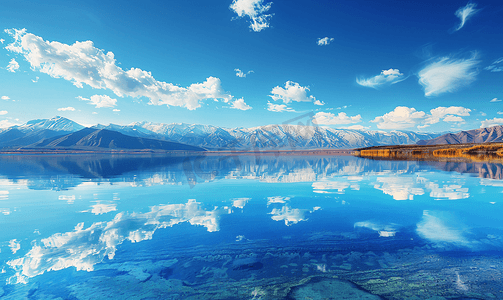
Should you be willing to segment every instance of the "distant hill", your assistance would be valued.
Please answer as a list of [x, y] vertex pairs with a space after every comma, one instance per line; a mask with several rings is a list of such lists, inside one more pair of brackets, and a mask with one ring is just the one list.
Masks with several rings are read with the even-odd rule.
[[174, 150], [191, 151], [206, 151], [202, 148], [178, 143], [145, 138], [134, 137], [125, 135], [121, 133], [104, 129], [84, 128], [84, 129], [65, 135], [49, 138], [30, 145], [24, 148], [37, 149], [58, 149], [101, 150], [105, 149], [130, 150], [143, 150], [147, 149], [154, 150], [163, 150], [170, 151]]
[[456, 133], [451, 133], [445, 134], [435, 138], [427, 140], [421, 140], [416, 143], [418, 145], [429, 145], [452, 144], [482, 143], [497, 142], [503, 142], [503, 126], [493, 126], [493, 127], [477, 129], [467, 131], [463, 131]]

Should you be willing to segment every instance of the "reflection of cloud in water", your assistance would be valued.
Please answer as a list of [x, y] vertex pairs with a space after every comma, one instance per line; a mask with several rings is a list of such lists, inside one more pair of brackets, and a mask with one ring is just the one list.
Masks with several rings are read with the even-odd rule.
[[268, 206], [272, 204], [277, 203], [283, 204], [290, 200], [290, 197], [287, 197], [275, 196], [273, 197], [267, 197], [268, 201], [267, 204]]
[[69, 204], [73, 204], [76, 198], [75, 195], [69, 195], [71, 196], [65, 195], [60, 195], [58, 198], [58, 200], [62, 200], [67, 202]]
[[363, 221], [361, 222], [356, 222], [354, 225], [355, 229], [357, 227], [367, 228], [378, 232], [380, 237], [391, 237], [395, 236], [395, 235], [398, 230], [399, 225], [395, 224], [383, 224], [375, 223], [371, 221]]
[[437, 184], [431, 182], [426, 185], [427, 188], [431, 190], [430, 197], [434, 198], [437, 200], [455, 200], [468, 198], [470, 195], [468, 192], [469, 188], [464, 188], [460, 185], [445, 185], [441, 187]]
[[8, 200], [9, 195], [9, 191], [5, 190], [0, 190], [0, 201], [3, 200]]
[[503, 187], [503, 180], [491, 179], [482, 178], [480, 181], [480, 185], [486, 186]]
[[16, 240], [18, 239], [14, 239], [9, 241], [9, 247], [11, 250], [14, 255], [18, 250], [22, 249], [21, 248], [20, 243]]
[[105, 214], [109, 212], [115, 211], [117, 210], [116, 205], [117, 204], [109, 204], [99, 203], [99, 202], [96, 204], [91, 206], [91, 209], [83, 211], [81, 212], [90, 212], [96, 215], [98, 215]]
[[314, 207], [312, 211], [305, 209], [293, 209], [286, 205], [279, 209], [273, 209], [270, 214], [272, 215], [272, 219], [276, 221], [284, 221], [286, 226], [290, 226], [291, 225], [296, 224], [301, 221], [306, 221], [308, 220], [305, 215], [307, 212], [311, 213], [322, 208], [318, 207]]
[[[316, 193], [334, 193], [343, 194], [345, 190], [345, 189], [349, 188], [351, 184], [349, 182], [345, 181], [318, 181], [320, 182], [315, 182], [312, 184], [313, 190]], [[328, 190], [330, 191], [325, 191]]]
[[424, 190], [418, 186], [422, 180], [420, 178], [402, 177], [394, 176], [392, 177], [381, 177], [377, 178], [377, 182], [374, 186], [375, 189], [381, 190], [384, 194], [391, 195], [394, 200], [412, 200], [415, 195], [424, 195]]
[[70, 267], [74, 267], [78, 270], [93, 271], [93, 266], [101, 261], [106, 255], [110, 260], [114, 257], [117, 246], [128, 240], [133, 243], [151, 239], [156, 229], [169, 227], [184, 222], [188, 222], [193, 225], [204, 226], [210, 232], [219, 231], [219, 218], [221, 214], [230, 212], [227, 210], [215, 208], [211, 211], [205, 211], [196, 200], [191, 199], [185, 204], [176, 204], [153, 206], [148, 213], [117, 214], [111, 222], [101, 222], [93, 223], [89, 228], [84, 228], [84, 223], [78, 224], [73, 231], [55, 234], [42, 240], [33, 246], [31, 250], [23, 257], [6, 262], [17, 272], [10, 280], [11, 283], [20, 283], [27, 282], [27, 278], [36, 276], [48, 271], [59, 270]]
[[230, 200], [233, 201], [233, 207], [234, 207], [238, 208], [243, 209], [246, 204], [252, 198], [235, 198]]
[[454, 221], [451, 214], [442, 212], [425, 210], [423, 213], [423, 219], [417, 224], [417, 228], [416, 230], [421, 237], [436, 243], [447, 243], [459, 246], [468, 246], [469, 242], [463, 233], [466, 229], [463, 225]]

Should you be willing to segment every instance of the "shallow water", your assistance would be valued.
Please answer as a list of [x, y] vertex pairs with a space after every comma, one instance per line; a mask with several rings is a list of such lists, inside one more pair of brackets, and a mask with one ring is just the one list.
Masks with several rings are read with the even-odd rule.
[[348, 156], [308, 157], [243, 156], [187, 157], [73, 156], [0, 156], [0, 297], [7, 299], [304, 299], [480, 299], [503, 299], [502, 269], [503, 231], [501, 164], [451, 162], [377, 161]]

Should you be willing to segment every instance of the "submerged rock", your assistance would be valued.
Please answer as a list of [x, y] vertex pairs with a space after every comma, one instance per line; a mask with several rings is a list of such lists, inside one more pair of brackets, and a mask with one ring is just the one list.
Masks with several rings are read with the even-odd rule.
[[288, 299], [314, 299], [312, 300], [321, 299], [365, 299], [374, 300], [381, 299], [380, 297], [369, 293], [360, 289], [356, 286], [348, 282], [336, 279], [324, 278], [320, 278], [318, 279], [313, 279], [306, 283], [292, 289], [287, 298]]

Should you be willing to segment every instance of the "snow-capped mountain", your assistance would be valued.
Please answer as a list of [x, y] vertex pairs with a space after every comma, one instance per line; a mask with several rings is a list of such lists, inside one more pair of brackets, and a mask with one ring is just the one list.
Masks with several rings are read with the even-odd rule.
[[57, 116], [50, 119], [40, 119], [28, 121], [26, 124], [14, 127], [22, 132], [26, 132], [42, 130], [46, 129], [54, 131], [58, 131], [73, 132], [83, 129], [85, 127], [73, 121], [63, 117]]
[[[125, 126], [113, 124], [92, 126], [96, 129], [104, 129], [118, 132], [129, 136], [169, 141], [200, 147], [212, 150], [245, 150], [274, 149], [278, 150], [307, 149], [346, 149], [382, 145], [394, 145], [413, 144], [421, 140], [436, 138], [440, 134], [420, 133], [405, 131], [393, 131], [389, 132], [364, 130], [336, 129], [326, 127], [294, 125], [271, 125], [248, 128], [226, 128], [208, 125], [177, 123], [168, 124], [147, 122], [136, 122]], [[85, 127], [61, 116], [49, 119], [43, 119], [30, 121], [23, 125], [12, 127], [0, 132], [0, 147], [27, 146], [45, 139], [67, 134], [81, 130]]]

